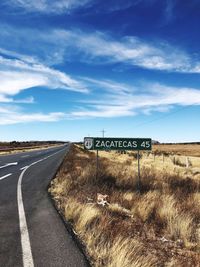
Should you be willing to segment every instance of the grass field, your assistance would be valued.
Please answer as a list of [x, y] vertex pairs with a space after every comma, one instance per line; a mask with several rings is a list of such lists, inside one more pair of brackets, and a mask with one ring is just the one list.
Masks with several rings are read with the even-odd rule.
[[46, 149], [52, 147], [61, 145], [64, 143], [58, 142], [44, 142], [40, 141], [30, 142], [19, 142], [13, 141], [15, 142], [0, 142], [0, 155], [15, 154], [15, 153], [26, 152], [30, 151]]
[[200, 157], [200, 145], [198, 144], [163, 144], [165, 145], [159, 144], [155, 144], [157, 145], [153, 145], [153, 152], [155, 153], [162, 154], [160, 153], [171, 154], [182, 155], [182, 156], [186, 155], [187, 156], [195, 156]]
[[85, 250], [93, 266], [100, 267], [155, 267], [177, 267], [200, 266], [200, 158], [193, 156], [198, 154], [197, 146], [192, 153], [192, 146], [187, 154], [187, 148], [177, 147], [171, 151], [167, 147], [155, 146], [152, 153], [141, 153], [141, 183], [140, 192], [138, 191], [137, 174], [137, 158], [135, 153], [120, 154], [115, 152], [100, 152], [98, 177], [96, 174], [96, 155], [92, 152], [88, 152], [77, 146], [72, 146], [56, 178], [52, 181], [50, 191], [59, 210], [71, 224], [76, 233], [85, 246]]

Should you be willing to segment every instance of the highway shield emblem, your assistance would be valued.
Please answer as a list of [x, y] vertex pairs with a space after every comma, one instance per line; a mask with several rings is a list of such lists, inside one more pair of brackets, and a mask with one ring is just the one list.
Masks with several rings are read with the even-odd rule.
[[85, 138], [84, 143], [85, 148], [88, 149], [88, 150], [93, 148], [93, 138]]

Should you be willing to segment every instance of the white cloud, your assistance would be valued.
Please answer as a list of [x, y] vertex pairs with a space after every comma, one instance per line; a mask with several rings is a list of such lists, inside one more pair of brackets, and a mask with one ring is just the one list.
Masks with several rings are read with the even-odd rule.
[[[14, 79], [16, 82], [16, 86], [13, 84], [9, 85], [11, 86], [10, 93], [13, 90], [14, 93], [20, 90], [21, 87], [25, 89], [30, 88], [36, 86], [44, 86], [55, 89], [58, 88], [64, 89], [81, 92], [88, 92], [87, 88], [77, 80], [73, 79], [68, 75], [62, 72], [46, 66], [40, 63], [35, 62], [31, 63], [20, 60], [14, 59], [7, 59], [0, 56], [0, 71], [2, 75], [2, 79], [5, 83], [9, 83], [9, 80], [13, 74]], [[0, 91], [4, 90], [2, 85]], [[19, 85], [18, 83], [19, 80]]]
[[33, 12], [50, 13], [63, 13], [77, 8], [82, 7], [92, 1], [92, 0], [45, 0], [33, 0], [35, 1], [27, 0], [10, 0], [7, 4], [10, 6], [15, 7], [22, 8], [29, 12]]
[[35, 103], [35, 101], [33, 97], [32, 96], [22, 99], [18, 99], [16, 100], [15, 98], [15, 100], [12, 98], [4, 96], [6, 95], [0, 94], [0, 103], [11, 103], [26, 104], [31, 104]]
[[73, 44], [85, 55], [83, 58], [91, 62], [95, 62], [94, 58], [99, 59], [99, 63], [110, 63], [119, 62], [148, 69], [171, 71], [184, 72], [192, 72], [194, 68], [192, 60], [188, 54], [175, 47], [169, 45], [165, 43], [152, 43], [146, 42], [138, 38], [134, 37], [127, 37], [120, 39], [116, 40], [105, 34], [99, 32], [91, 34], [82, 33], [73, 31], [71, 34], [71, 39], [73, 40]]
[[109, 80], [99, 80], [87, 77], [82, 77], [83, 80], [87, 82], [89, 87], [97, 86], [102, 89], [105, 90], [106, 88], [106, 90], [111, 92], [116, 91], [120, 94], [125, 94], [134, 90], [134, 87], [127, 84], [117, 82]]
[[17, 107], [1, 107], [0, 110], [0, 125], [5, 125], [22, 123], [39, 122], [53, 122], [58, 121], [65, 118], [67, 116], [65, 113], [59, 112], [54, 112], [45, 114], [41, 113], [27, 113], [23, 112]]
[[[106, 93], [100, 92], [102, 93], [92, 100], [85, 101], [85, 107], [75, 111], [71, 112], [71, 116], [75, 118], [115, 117], [124, 116], [132, 116], [141, 113], [149, 114], [155, 111], [158, 112], [167, 112], [175, 106], [179, 106], [200, 105], [200, 90], [193, 88], [181, 88], [166, 86], [161, 84], [155, 83], [148, 83], [140, 85], [142, 86], [137, 88], [136, 85], [131, 93], [130, 91], [122, 94], [117, 90], [113, 90], [113, 92]], [[146, 90], [141, 91], [141, 87], [145, 89]], [[94, 84], [97, 84], [96, 80]], [[102, 82], [100, 80], [100, 85]], [[106, 92], [108, 90], [105, 88]]]
[[[82, 93], [90, 92], [87, 88], [91, 88], [91, 94], [85, 95], [89, 98], [84, 97], [84, 101], [79, 103], [82, 108], [62, 113], [48, 113], [50, 114], [37, 113], [27, 115], [22, 112], [17, 111], [10, 115], [2, 116], [2, 124], [7, 123], [12, 123], [25, 121], [40, 120], [56, 120], [74, 118], [85, 118], [131, 116], [141, 112], [148, 114], [154, 111], [164, 112], [176, 105], [200, 105], [200, 90], [193, 88], [177, 88], [154, 83], [151, 84], [147, 83], [140, 86], [115, 82], [110, 80], [99, 80], [87, 77], [81, 77], [75, 79], [64, 73], [44, 64], [40, 64], [39, 55], [32, 57], [33, 50], [29, 55], [23, 55], [18, 51], [12, 52], [2, 48], [0, 52], [0, 71], [1, 82], [0, 85], [0, 102], [9, 103], [33, 103], [34, 99], [28, 99], [14, 100], [14, 97], [22, 91], [30, 88], [42, 86], [52, 89], [59, 89], [70, 90]], [[18, 42], [18, 46], [23, 45], [22, 40], [26, 40], [25, 36], [37, 36], [38, 48], [45, 41], [51, 45], [59, 47], [58, 51], [64, 51], [64, 58], [73, 60], [75, 56], [80, 60], [98, 64], [109, 64], [113, 62], [120, 62], [132, 66], [138, 66], [143, 68], [177, 72], [200, 73], [200, 63], [185, 52], [179, 51], [175, 48], [166, 44], [151, 44], [135, 37], [128, 37], [116, 40], [106, 34], [98, 32], [94, 33], [85, 33], [81, 31], [73, 30], [69, 31], [63, 30], [54, 30], [43, 33], [39, 31], [31, 31], [21, 30]], [[7, 39], [0, 38], [0, 45], [2, 40], [9, 43]], [[0, 37], [4, 36], [0, 30]], [[8, 30], [8, 34], [13, 35]], [[47, 54], [51, 54], [48, 50]]]
[[0, 93], [0, 103], [8, 103], [13, 101], [13, 99], [9, 98], [4, 95], [1, 95]]
[[80, 82], [72, 78], [68, 75], [64, 73], [35, 62], [32, 59], [32, 63], [21, 60], [15, 59], [7, 59], [0, 56], [0, 75], [1, 79], [0, 88], [0, 102], [13, 102], [13, 98], [8, 98], [8, 96], [13, 96], [18, 94], [22, 91], [31, 88], [35, 87], [42, 86], [52, 89], [61, 89], [74, 91], [84, 93], [88, 92], [88, 89]]
[[149, 42], [133, 36], [126, 36], [123, 38], [116, 39], [109, 35], [102, 32], [97, 32], [89, 33], [74, 29], [72, 30], [61, 30], [57, 29], [47, 33], [45, 38], [49, 40], [56, 40], [60, 45], [60, 58], [71, 60], [77, 60], [90, 63], [91, 64], [99, 64], [122, 63], [131, 66], [136, 66], [147, 69], [154, 70], [177, 72], [194, 73], [200, 72], [199, 71], [200, 62], [192, 56], [178, 47], [175, 47], [165, 42], [159, 41]]
[[164, 9], [164, 21], [165, 19], [164, 23], [168, 23], [174, 20], [176, 16], [175, 15], [175, 9], [177, 4], [177, 0], [166, 0], [166, 5]]
[[[0, 47], [0, 54], [4, 55], [5, 56], [12, 57], [16, 59], [20, 59], [20, 60], [28, 63], [32, 63], [36, 62], [36, 59], [31, 56], [24, 55], [16, 52], [14, 51], [10, 51], [6, 49]], [[9, 34], [10, 31], [12, 31], [11, 28], [7, 28], [5, 32], [6, 33], [8, 29], [8, 33], [7, 33], [8, 35], [13, 34], [15, 33], [13, 32], [12, 32]], [[2, 34], [2, 31], [1, 32]]]
[[[0, 125], [14, 124], [19, 123], [42, 122], [51, 122], [63, 120], [98, 118], [110, 118], [130, 116], [134, 116], [141, 113], [148, 115], [154, 112], [168, 112], [176, 106], [200, 105], [200, 90], [193, 88], [182, 88], [172, 87], [156, 83], [144, 83], [139, 86], [134, 86], [134, 88], [131, 92], [131, 85], [127, 85], [128, 90], [124, 91], [124, 84], [106, 80], [100, 80], [100, 81], [88, 78], [85, 78], [85, 82], [88, 79], [90, 86], [93, 82], [94, 98], [84, 101], [80, 101], [80, 105], [75, 109], [67, 110], [63, 112], [39, 113], [33, 113], [27, 112], [18, 106], [9, 106], [0, 107]], [[116, 84], [116, 91], [114, 86], [112, 85]], [[122, 86], [122, 90], [118, 89]], [[145, 88], [145, 90], [141, 90], [141, 88]], [[104, 83], [106, 87], [103, 87]], [[90, 99], [91, 95], [89, 95]]]
[[33, 0], [35, 1], [27, 0], [1, 0], [8, 6], [10, 6], [14, 8], [17, 8], [25, 10], [28, 12], [34, 12], [55, 14], [68, 13], [76, 9], [81, 8], [93, 7], [96, 13], [110, 13], [129, 8], [132, 6], [136, 6], [142, 3], [143, 5], [147, 5], [147, 6], [151, 5], [154, 1], [144, 0], [125, 0], [127, 1], [121, 0], [110, 0], [106, 1], [98, 0]]
[[73, 118], [110, 118], [126, 116], [135, 115], [136, 113], [132, 110], [126, 106], [122, 105], [96, 105], [94, 109], [93, 107], [93, 110], [87, 109], [84, 110], [71, 112], [70, 116]]
[[23, 99], [14, 100], [14, 103], [23, 104], [31, 104], [35, 103], [35, 101], [33, 97], [31, 96]]
[[[17, 29], [4, 25], [0, 27], [0, 46], [5, 48], [0, 49], [0, 53], [6, 55], [10, 53], [5, 49], [13, 50], [12, 55], [31, 64], [35, 61], [43, 62], [43, 64], [50, 66], [59, 64], [64, 62], [75, 61], [86, 62], [90, 64], [101, 64], [122, 63], [128, 66], [135, 66], [146, 69], [173, 72], [198, 73], [200, 72], [200, 63], [197, 56], [192, 55], [178, 47], [169, 44], [164, 41], [153, 40], [152, 42], [135, 37], [137, 36], [126, 36], [122, 38], [118, 38], [102, 32], [85, 32], [76, 29], [68, 30], [59, 29], [47, 30], [19, 29]], [[22, 57], [21, 56], [22, 51], [26, 51], [26, 55]], [[15, 40], [13, 42], [13, 36], [15, 36]]]
[[1, 80], [0, 87], [0, 93], [3, 94], [10, 95], [14, 95], [18, 94], [21, 91], [25, 89], [32, 88], [30, 87], [44, 86], [47, 84], [47, 80], [46, 77], [41, 76], [43, 75], [32, 73], [27, 72], [11, 71], [0, 71]]

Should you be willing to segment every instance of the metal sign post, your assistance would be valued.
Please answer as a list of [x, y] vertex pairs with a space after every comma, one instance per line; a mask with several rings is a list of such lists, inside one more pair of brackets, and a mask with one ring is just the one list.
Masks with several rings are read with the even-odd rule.
[[140, 172], [140, 154], [138, 149], [137, 153], [138, 165], [138, 190], [140, 193], [141, 185]]
[[98, 174], [99, 164], [99, 160], [98, 149], [96, 152], [96, 181], [98, 178]]

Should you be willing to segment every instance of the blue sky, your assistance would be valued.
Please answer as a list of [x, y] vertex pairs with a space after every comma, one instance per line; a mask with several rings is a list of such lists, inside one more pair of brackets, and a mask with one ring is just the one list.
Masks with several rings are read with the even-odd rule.
[[1, 0], [0, 7], [0, 140], [70, 140], [75, 141], [82, 140], [84, 136], [101, 136], [101, 130], [106, 129], [106, 136], [121, 137], [149, 137], [162, 142], [176, 142], [199, 141], [200, 125], [199, 121], [200, 109], [200, 54], [199, 50], [200, 38], [199, 27], [200, 19], [199, 15], [200, 5], [199, 0], [125, 0], [57, 0]]

